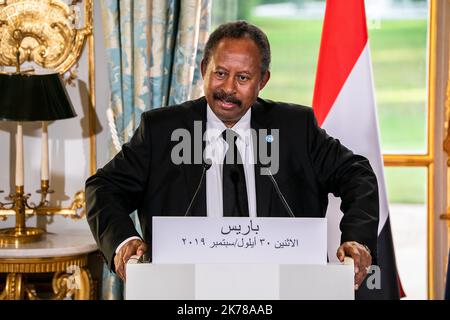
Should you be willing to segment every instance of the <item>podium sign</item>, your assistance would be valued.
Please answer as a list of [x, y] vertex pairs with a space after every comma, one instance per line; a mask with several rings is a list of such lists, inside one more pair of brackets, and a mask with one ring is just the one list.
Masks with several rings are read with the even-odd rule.
[[304, 264], [325, 265], [327, 261], [327, 227], [325, 218], [241, 218], [227, 217], [221, 218], [199, 217], [153, 217], [152, 260], [153, 264], [166, 263], [258, 263], [296, 264]]

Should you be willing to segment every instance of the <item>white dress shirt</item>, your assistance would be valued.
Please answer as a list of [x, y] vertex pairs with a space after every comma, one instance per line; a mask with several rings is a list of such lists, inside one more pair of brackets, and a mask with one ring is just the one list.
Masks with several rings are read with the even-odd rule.
[[[228, 145], [222, 136], [222, 132], [227, 129], [224, 123], [219, 119], [208, 105], [207, 110], [207, 117], [205, 137], [206, 142], [205, 153], [205, 159], [210, 158], [212, 161], [212, 165], [206, 173], [206, 191], [207, 213], [208, 217], [223, 217], [223, 183], [222, 174], [224, 157], [228, 149]], [[249, 109], [246, 113], [231, 129], [239, 135], [236, 144], [238, 150], [242, 159], [246, 182], [249, 216], [256, 217], [256, 196], [255, 181], [254, 162], [253, 145], [250, 122], [251, 118], [251, 110]]]
[[[206, 145], [204, 159], [211, 159], [212, 163], [211, 167], [206, 171], [206, 191], [207, 217], [223, 217], [223, 187], [222, 176], [223, 160], [228, 149], [228, 145], [222, 136], [222, 132], [227, 129], [224, 123], [219, 119], [208, 105], [207, 108], [207, 118], [205, 136]], [[256, 198], [255, 175], [254, 167], [253, 140], [251, 132], [251, 107], [246, 113], [231, 129], [238, 134], [236, 145], [242, 159], [246, 182], [249, 216], [252, 217], [257, 217]], [[122, 247], [129, 241], [141, 238], [134, 236], [123, 241], [117, 248], [116, 255]]]

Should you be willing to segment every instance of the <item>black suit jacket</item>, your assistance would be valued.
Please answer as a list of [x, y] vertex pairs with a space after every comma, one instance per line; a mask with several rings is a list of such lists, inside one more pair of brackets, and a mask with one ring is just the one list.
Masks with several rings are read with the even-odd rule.
[[[145, 241], [151, 241], [152, 216], [183, 216], [199, 182], [204, 167], [200, 164], [185, 164], [175, 165], [171, 160], [172, 148], [180, 141], [171, 141], [172, 131], [183, 127], [194, 136], [194, 121], [201, 121], [203, 133], [205, 129], [207, 103], [204, 97], [197, 100], [186, 102], [180, 105], [143, 112], [140, 125], [132, 138], [112, 160], [86, 181], [87, 219], [94, 236], [111, 269], [113, 265], [114, 251], [121, 242], [131, 236], [139, 236], [129, 216], [133, 211], [137, 210]], [[352, 152], [318, 127], [312, 109], [307, 107], [258, 99], [252, 107], [251, 126], [255, 129], [279, 129], [279, 171], [273, 175], [296, 217], [325, 217], [328, 201], [328, 194], [332, 193], [342, 199], [341, 209], [344, 215], [339, 226], [342, 232], [341, 241], [357, 241], [368, 246], [375, 258], [379, 210], [378, 191], [376, 177], [367, 159]], [[257, 210], [259, 217], [279, 217], [288, 215], [268, 176], [260, 174], [261, 164], [259, 158], [255, 167]], [[192, 216], [206, 216], [206, 186], [205, 181], [192, 208]], [[194, 159], [194, 148], [191, 154]]]

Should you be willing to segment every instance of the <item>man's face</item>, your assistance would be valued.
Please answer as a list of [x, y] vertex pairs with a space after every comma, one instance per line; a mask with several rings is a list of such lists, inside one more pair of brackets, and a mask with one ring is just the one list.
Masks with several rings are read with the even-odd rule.
[[223, 121], [227, 127], [233, 127], [252, 105], [269, 79], [269, 71], [261, 78], [261, 57], [259, 49], [252, 39], [244, 38], [237, 39], [233, 38], [224, 38], [217, 45], [209, 58], [209, 62], [206, 66], [203, 60], [201, 67], [204, 83], [204, 91], [207, 102], [219, 119]]

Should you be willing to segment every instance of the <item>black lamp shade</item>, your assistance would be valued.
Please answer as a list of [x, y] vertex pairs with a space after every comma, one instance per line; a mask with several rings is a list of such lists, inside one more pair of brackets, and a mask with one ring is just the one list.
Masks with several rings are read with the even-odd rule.
[[0, 120], [13, 121], [48, 121], [71, 118], [76, 116], [75, 111], [59, 74], [53, 74], [38, 75], [16, 74], [0, 74]]

